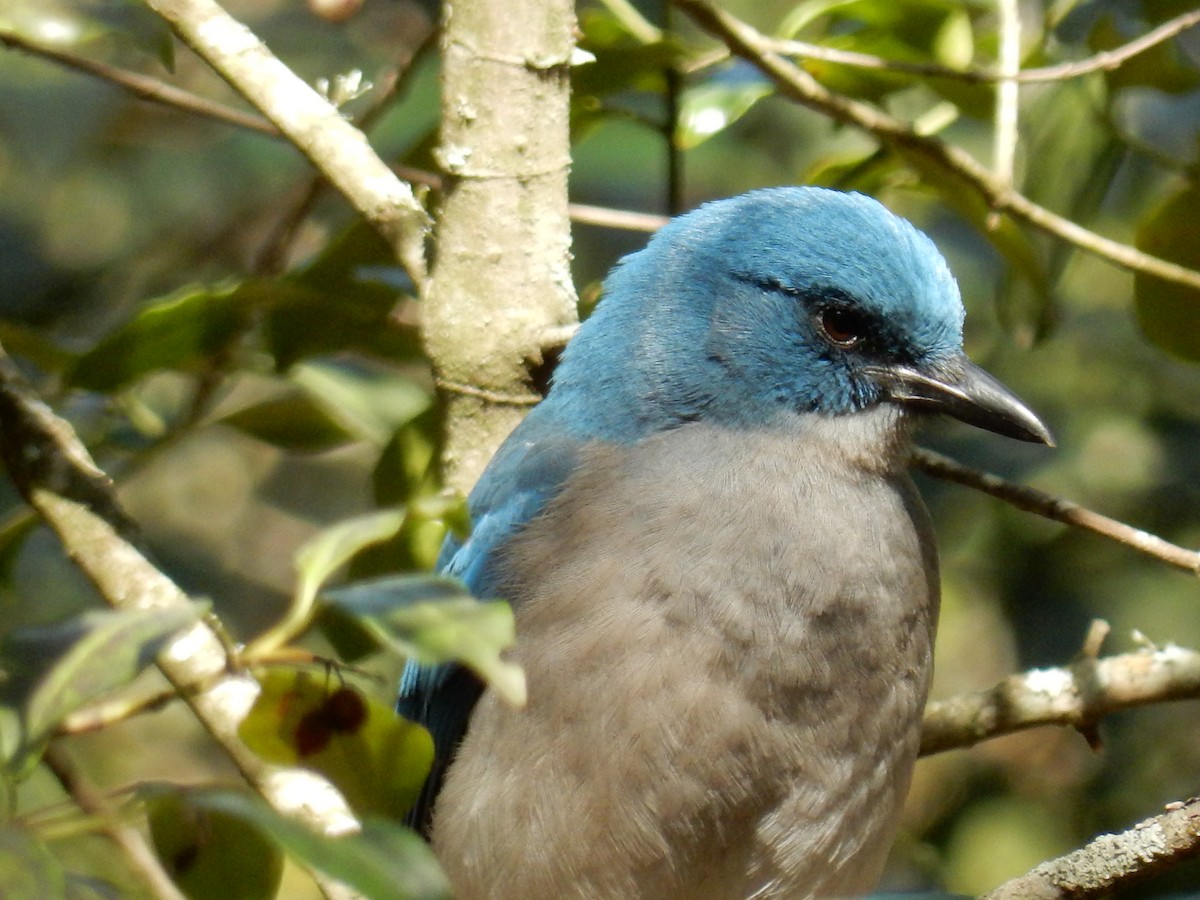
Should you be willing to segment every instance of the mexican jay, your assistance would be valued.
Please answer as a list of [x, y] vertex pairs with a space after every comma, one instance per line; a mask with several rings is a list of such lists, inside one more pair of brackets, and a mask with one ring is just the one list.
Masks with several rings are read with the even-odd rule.
[[711, 203], [670, 223], [609, 275], [600, 305], [567, 347], [549, 392], [498, 451], [468, 500], [475, 528], [467, 541], [447, 540], [438, 566], [465, 581], [478, 597], [511, 600], [517, 623], [516, 657], [528, 675], [528, 704], [521, 710], [502, 704], [465, 669], [408, 667], [399, 710], [432, 731], [439, 759], [412, 821], [426, 831], [460, 898], [478, 900], [562, 898], [789, 898], [851, 895], [874, 886], [888, 852], [916, 756], [939, 601], [937, 558], [927, 514], [906, 471], [911, 425], [934, 412], [1019, 439], [1051, 443], [1047, 429], [1014, 395], [963, 356], [963, 306], [954, 280], [931, 240], [866, 196], [792, 186]]

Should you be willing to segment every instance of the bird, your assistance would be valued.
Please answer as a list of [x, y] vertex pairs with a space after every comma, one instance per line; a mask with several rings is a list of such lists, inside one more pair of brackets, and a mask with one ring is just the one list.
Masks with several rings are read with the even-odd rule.
[[1047, 427], [1024, 403], [963, 353], [964, 309], [955, 279], [931, 239], [868, 195], [786, 185], [711, 202], [672, 220], [607, 275], [600, 301], [565, 348], [547, 394], [501, 445], [467, 500], [474, 528], [465, 540], [448, 536], [437, 565], [482, 598], [510, 601], [518, 635], [511, 655], [525, 670], [529, 697], [523, 709], [504, 703], [461, 665], [406, 666], [398, 711], [431, 730], [435, 765], [409, 821], [427, 836], [459, 899], [636, 898], [707, 900], [848, 896], [872, 889], [885, 865], [917, 754], [939, 604], [938, 560], [930, 520], [908, 472], [913, 426], [939, 413], [1014, 439], [1054, 445]]

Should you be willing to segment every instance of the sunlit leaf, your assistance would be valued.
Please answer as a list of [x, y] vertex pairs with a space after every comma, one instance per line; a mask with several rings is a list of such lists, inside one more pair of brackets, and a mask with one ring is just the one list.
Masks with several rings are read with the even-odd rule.
[[[381, 452], [371, 475], [376, 506], [406, 505], [409, 513], [401, 530], [392, 538], [366, 549], [352, 560], [348, 575], [356, 580], [401, 571], [427, 571], [433, 567], [446, 533], [447, 519], [440, 511], [432, 511], [429, 501], [441, 497], [437, 447], [440, 443], [440, 412], [432, 408], [398, 430]], [[455, 510], [450, 513], [458, 524], [460, 510]]]
[[36, 43], [59, 49], [69, 48], [100, 41], [115, 41], [138, 49], [155, 57], [168, 69], [174, 62], [172, 34], [166, 22], [137, 0], [109, 0], [99, 3], [80, 3], [67, 0], [8, 0], [0, 8], [0, 27], [10, 30]]
[[757, 70], [746, 63], [739, 62], [723, 70], [719, 74], [685, 90], [682, 95], [675, 137], [677, 145], [682, 149], [694, 148], [742, 117], [761, 99], [772, 94], [775, 88]]
[[966, 10], [958, 9], [948, 14], [940, 27], [936, 31], [932, 47], [934, 60], [944, 66], [954, 68], [964, 68], [971, 64], [975, 54], [974, 34], [970, 17]]
[[[1193, 362], [1200, 361], [1200, 291], [1138, 272], [1134, 280], [1137, 317], [1141, 329], [1150, 341], [1170, 353]], [[1200, 206], [1200, 188], [1194, 185], [1173, 196], [1139, 226], [1136, 243], [1139, 249], [1187, 267], [1200, 270], [1200, 247], [1195, 234], [1196, 211]]]
[[145, 308], [127, 324], [110, 334], [79, 359], [69, 378], [72, 385], [92, 390], [111, 392], [127, 385], [151, 372], [166, 369], [194, 371], [203, 367], [215, 353], [226, 347], [249, 325], [248, 283], [232, 287], [189, 289]]
[[322, 531], [298, 550], [295, 557], [299, 578], [297, 593], [300, 603], [307, 608], [328, 578], [364, 547], [386, 540], [396, 534], [404, 522], [405, 510], [388, 509], [373, 512], [340, 522]]
[[255, 796], [228, 790], [206, 790], [187, 793], [189, 805], [237, 818], [253, 826], [280, 846], [297, 861], [344, 884], [369, 900], [446, 900], [449, 896], [449, 886], [428, 845], [412, 831], [391, 822], [374, 819], [364, 821], [362, 832], [333, 838], [318, 834], [281, 815]]
[[289, 374], [292, 380], [320, 405], [327, 415], [338, 422], [351, 433], [383, 447], [399, 429], [429, 408], [433, 399], [430, 391], [408, 378], [390, 369], [319, 361], [312, 361], [295, 366]]
[[797, 38], [807, 26], [822, 16], [843, 7], [851, 7], [857, 5], [862, 0], [805, 0], [794, 5], [789, 13], [782, 21], [777, 29], [778, 36], [786, 38]]
[[151, 793], [146, 799], [148, 821], [154, 849], [165, 870], [190, 900], [270, 900], [276, 896], [283, 873], [284, 856], [279, 847], [244, 817], [233, 815], [223, 809], [192, 802], [193, 795], [186, 792], [163, 791]]
[[129, 682], [153, 661], [154, 656], [169, 638], [196, 620], [204, 608], [198, 604], [182, 607], [92, 611], [57, 625], [20, 629], [7, 635], [0, 644], [0, 663], [5, 673], [0, 700], [22, 710], [24, 751], [32, 753], [65, 716], [96, 698]]
[[[975, 38], [970, 18], [961, 4], [929, 2], [925, 0], [898, 0], [888, 3], [853, 0], [849, 2], [815, 2], [798, 6], [780, 30], [790, 36], [800, 36], [829, 48], [857, 52], [896, 62], [963, 64], [973, 59]], [[969, 83], [953, 78], [921, 78], [888, 69], [873, 69], [808, 59], [802, 63], [807, 70], [833, 91], [877, 102], [919, 83], [957, 106], [966, 114], [979, 118], [992, 116], [992, 85]], [[799, 28], [807, 28], [814, 33], [799, 35]]]
[[348, 585], [322, 595], [327, 615], [343, 621], [343, 625], [355, 625], [381, 645], [425, 665], [457, 660], [471, 669], [509, 703], [519, 706], [527, 699], [524, 674], [519, 666], [503, 659], [500, 654], [515, 642], [515, 630], [510, 605], [501, 601], [479, 602], [458, 580], [440, 576], [398, 576]]
[[393, 709], [348, 686], [330, 682], [330, 676], [275, 668], [258, 673], [262, 690], [250, 712], [239, 726], [239, 734], [248, 747], [269, 762], [285, 765], [301, 765], [324, 774], [340, 791], [358, 815], [380, 815], [399, 820], [416, 800], [433, 760], [433, 742], [427, 730], [398, 716]]

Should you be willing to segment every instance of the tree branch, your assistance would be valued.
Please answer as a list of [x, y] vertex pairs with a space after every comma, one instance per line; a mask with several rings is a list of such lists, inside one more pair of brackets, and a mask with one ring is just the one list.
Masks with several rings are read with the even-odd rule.
[[[149, 562], [134, 524], [120, 507], [108, 477], [98, 469], [71, 427], [37, 397], [0, 346], [0, 453], [10, 478], [26, 501], [58, 536], [71, 559], [91, 581], [105, 601], [117, 609], [172, 607], [192, 603], [183, 591]], [[357, 829], [357, 821], [334, 786], [310, 771], [269, 766], [243, 744], [236, 729], [258, 693], [258, 684], [248, 675], [233, 673], [220, 637], [202, 621], [171, 642], [157, 657], [158, 667], [249, 783], [277, 809], [328, 835]], [[323, 885], [329, 896], [351, 896], [338, 885]]]
[[422, 306], [424, 342], [446, 406], [445, 482], [466, 493], [498, 446], [538, 398], [529, 369], [541, 361], [540, 335], [576, 320], [576, 300], [569, 270], [570, 231], [567, 210], [567, 175], [569, 164], [569, 71], [573, 49], [574, 9], [570, 0], [497, 4], [489, 0], [462, 0], [451, 6], [442, 31], [443, 99], [439, 157], [446, 176], [438, 226], [438, 254], [431, 289]]
[[917, 133], [906, 122], [869, 105], [832, 92], [806, 72], [778, 55], [764, 36], [736, 18], [702, 0], [673, 0], [701, 27], [768, 76], [782, 95], [838, 121], [867, 131], [886, 144], [917, 155], [960, 178], [971, 189], [977, 192], [996, 213], [1006, 212], [1076, 246], [1127, 269], [1200, 290], [1200, 272], [1142, 252], [1133, 247], [1102, 236], [1031, 201], [1027, 197], [998, 182], [987, 168], [959, 148]]
[[[257, 274], [274, 275], [283, 271], [289, 250], [302, 224], [329, 183], [322, 173], [317, 172], [298, 193], [270, 231], [255, 255], [253, 267]], [[431, 26], [428, 32], [415, 47], [404, 47], [372, 95], [370, 105], [354, 119], [354, 126], [367, 133], [405, 89], [416, 67], [417, 60], [436, 45], [436, 29]], [[413, 170], [402, 171], [400, 167], [393, 165], [392, 169], [398, 176], [411, 183], [422, 183], [422, 179], [409, 177]]]
[[986, 895], [984, 900], [1079, 900], [1111, 896], [1114, 891], [1127, 887], [1200, 854], [1200, 800], [1192, 799], [1185, 802], [1169, 804], [1165, 813], [1140, 822], [1126, 832], [1101, 835], [1082, 848], [1064, 856], [1041, 864], [1027, 874], [1002, 885]]
[[195, 115], [275, 137], [281, 136], [279, 130], [270, 122], [260, 117], [214, 101], [143, 74], [122, 69], [72, 54], [34, 42], [14, 32], [0, 29], [0, 44], [29, 54], [47, 59], [120, 87], [142, 100], [167, 106]]
[[1019, 100], [1019, 84], [1010, 77], [1020, 69], [1020, 33], [1019, 0], [996, 0], [999, 17], [999, 71], [1006, 77], [997, 85], [996, 98], [992, 169], [998, 183], [1008, 188], [1013, 187], [1018, 134]]
[[236, 90], [264, 114], [311, 161], [384, 238], [419, 290], [425, 285], [426, 273], [424, 250], [427, 217], [410, 186], [399, 180], [374, 152], [364, 135], [340, 115], [339, 111], [280, 62], [246, 26], [232, 18], [214, 0], [147, 0], [147, 4], [170, 24], [179, 36]]
[[[874, 55], [824, 46], [802, 41], [764, 38], [764, 47], [779, 55], [811, 59], [867, 69], [929, 77], [943, 78], [979, 84], [1013, 82], [1023, 84], [1062, 81], [1099, 71], [1112, 71], [1130, 59], [1200, 24], [1200, 10], [1193, 10], [1175, 17], [1136, 39], [1120, 46], [1077, 61], [1021, 70], [956, 69], [940, 65], [888, 59]], [[705, 62], [710, 66], [719, 60], [711, 59]]]
[[1094, 728], [1104, 717], [1116, 711], [1167, 701], [1200, 698], [1200, 652], [1172, 645], [1157, 649], [1150, 649], [1098, 659], [1086, 653], [1069, 666], [1040, 669], [1010, 676], [988, 690], [965, 694], [929, 704], [925, 713], [921, 747], [922, 756], [970, 746], [990, 738], [1043, 725], [1068, 725], [1084, 731]]
[[978, 490], [1026, 511], [1109, 538], [1193, 575], [1200, 575], [1200, 553], [1171, 543], [1159, 537], [1088, 509], [1072, 501], [1033, 488], [1008, 481], [993, 474], [972, 469], [933, 451], [917, 447], [912, 456], [912, 466], [926, 474]]

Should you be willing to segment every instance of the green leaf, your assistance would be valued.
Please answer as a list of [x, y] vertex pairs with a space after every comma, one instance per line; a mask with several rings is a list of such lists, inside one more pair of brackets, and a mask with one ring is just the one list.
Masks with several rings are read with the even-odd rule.
[[295, 557], [299, 576], [297, 591], [298, 602], [306, 607], [310, 606], [320, 588], [332, 574], [364, 547], [387, 540], [396, 534], [403, 524], [406, 514], [404, 510], [389, 509], [373, 512], [340, 522], [324, 530], [297, 550]]
[[760, 100], [774, 93], [773, 85], [747, 64], [740, 62], [716, 76], [685, 90], [682, 95], [675, 137], [677, 145], [682, 149], [692, 149], [741, 118]]
[[249, 326], [249, 295], [257, 289], [247, 283], [236, 287], [188, 289], [145, 308], [128, 323], [111, 334], [79, 359], [69, 378], [70, 385], [100, 392], [115, 391], [154, 371], [165, 369], [192, 371], [200, 370], [211, 357], [227, 346]]
[[404, 524], [406, 511], [402, 509], [377, 511], [340, 522], [324, 530], [296, 551], [295, 562], [298, 574], [297, 584], [287, 614], [281, 621], [250, 643], [245, 652], [249, 659], [272, 651], [300, 634], [309, 626], [314, 600], [322, 585], [340, 568], [365, 547], [385, 541], [395, 536]]
[[50, 373], [61, 373], [75, 365], [76, 355], [60, 346], [37, 329], [12, 321], [0, 321], [0, 343], [10, 355], [20, 357], [31, 362], [43, 371]]
[[60, 864], [45, 846], [28, 830], [15, 827], [0, 827], [0, 883], [5, 900], [67, 900], [67, 876]]
[[844, 7], [852, 7], [858, 4], [862, 0], [804, 0], [794, 6], [787, 16], [783, 19], [777, 30], [777, 36], [785, 38], [795, 38], [810, 24], [820, 17]]
[[165, 870], [189, 900], [270, 900], [276, 896], [283, 874], [284, 855], [274, 842], [266, 838], [259, 828], [244, 818], [222, 809], [191, 802], [192, 796], [185, 792], [164, 791], [150, 793], [146, 800], [149, 827], [154, 849]]
[[575, 98], [590, 98], [594, 104], [595, 99], [626, 91], [660, 93], [666, 89], [666, 71], [680, 57], [680, 50], [674, 45], [666, 41], [648, 44], [609, 41], [605, 39], [596, 40], [594, 31], [591, 39], [585, 38], [579, 46], [595, 55], [596, 61], [572, 68], [572, 93]]
[[416, 800], [433, 762], [434, 747], [429, 731], [398, 716], [390, 705], [385, 705], [345, 685], [330, 688], [328, 675], [317, 678], [308, 672], [271, 669], [258, 674], [262, 690], [253, 707], [239, 726], [239, 735], [249, 748], [273, 764], [301, 765], [322, 773], [338, 788], [357, 814], [400, 819]]
[[6, 636], [0, 644], [0, 663], [5, 673], [0, 700], [22, 710], [22, 749], [32, 755], [66, 715], [106, 693], [131, 681], [146, 667], [171, 636], [196, 621], [203, 608], [198, 605], [182, 607], [112, 611], [94, 611], [54, 626], [21, 629]]
[[22, 509], [9, 515], [0, 525], [0, 582], [10, 583], [13, 568], [17, 561], [26, 539], [40, 522], [32, 510]]
[[[1138, 272], [1134, 278], [1135, 304], [1138, 322], [1147, 339], [1169, 353], [1192, 362], [1200, 361], [1200, 291]], [[1200, 187], [1193, 185], [1179, 192], [1170, 198], [1141, 224], [1136, 235], [1136, 244], [1141, 250], [1193, 269], [1200, 269], [1200, 246], [1195, 237], [1196, 208], [1200, 201]]]
[[253, 795], [227, 790], [187, 791], [189, 805], [240, 819], [253, 826], [280, 846], [301, 864], [317, 870], [356, 891], [369, 900], [446, 900], [450, 895], [449, 886], [428, 845], [412, 831], [387, 821], [371, 820], [364, 821], [362, 832], [334, 838], [316, 833], [296, 822], [284, 817]]
[[519, 666], [501, 658], [502, 651], [514, 645], [515, 631], [511, 608], [503, 601], [479, 602], [458, 580], [441, 576], [396, 576], [353, 584], [321, 595], [328, 616], [343, 619], [343, 627], [353, 623], [380, 645], [427, 665], [457, 660], [472, 670], [506, 701], [519, 707], [526, 702], [525, 675]]
[[422, 358], [422, 351], [415, 327], [403, 325], [393, 316], [400, 295], [413, 291], [383, 240], [361, 221], [337, 237], [312, 263], [283, 280], [290, 290], [268, 307], [263, 327], [265, 343], [282, 371], [304, 358], [353, 349], [389, 360]]
[[470, 532], [469, 514], [461, 497], [453, 504], [446, 506], [441, 491], [438, 465], [441, 422], [439, 412], [432, 408], [397, 431], [392, 440], [383, 448], [372, 474], [376, 506], [408, 504], [409, 514], [400, 532], [391, 540], [371, 547], [355, 557], [349, 570], [350, 577], [355, 580], [403, 571], [429, 571], [434, 567], [448, 527], [463, 530], [464, 535]]
[[[900, 62], [957, 64], [970, 59], [975, 45], [970, 16], [958, 3], [923, 0], [894, 0], [888, 4], [864, 0], [833, 2], [818, 1], [799, 5], [780, 30], [785, 36], [794, 36], [801, 27], [810, 31], [806, 39], [830, 48], [863, 53]], [[805, 69], [833, 91], [877, 103], [896, 92], [908, 90], [917, 80], [905, 73], [868, 69], [811, 59], [801, 62]], [[969, 84], [958, 79], [928, 78], [917, 81], [958, 106], [964, 114], [988, 119], [994, 110], [992, 85]]]
[[172, 33], [164, 18], [155, 14], [140, 0], [110, 0], [91, 6], [91, 14], [108, 32], [141, 51], [155, 57], [169, 71], [174, 69], [174, 41]]
[[173, 63], [173, 42], [171, 32], [165, 21], [136, 0], [107, 0], [101, 3], [81, 3], [70, 0], [6, 0], [0, 7], [0, 27], [13, 31], [36, 43], [60, 49], [76, 48], [90, 43], [116, 41], [153, 55], [169, 69]]
[[430, 391], [393, 370], [339, 363], [311, 361], [294, 367], [289, 375], [325, 412], [351, 433], [362, 437], [381, 447], [387, 444], [398, 429], [414, 419], [430, 407], [433, 399]]
[[224, 417], [221, 421], [263, 442], [289, 451], [311, 453], [325, 451], [354, 441], [359, 437], [347, 429], [315, 399], [306, 393], [295, 391], [241, 409]]

